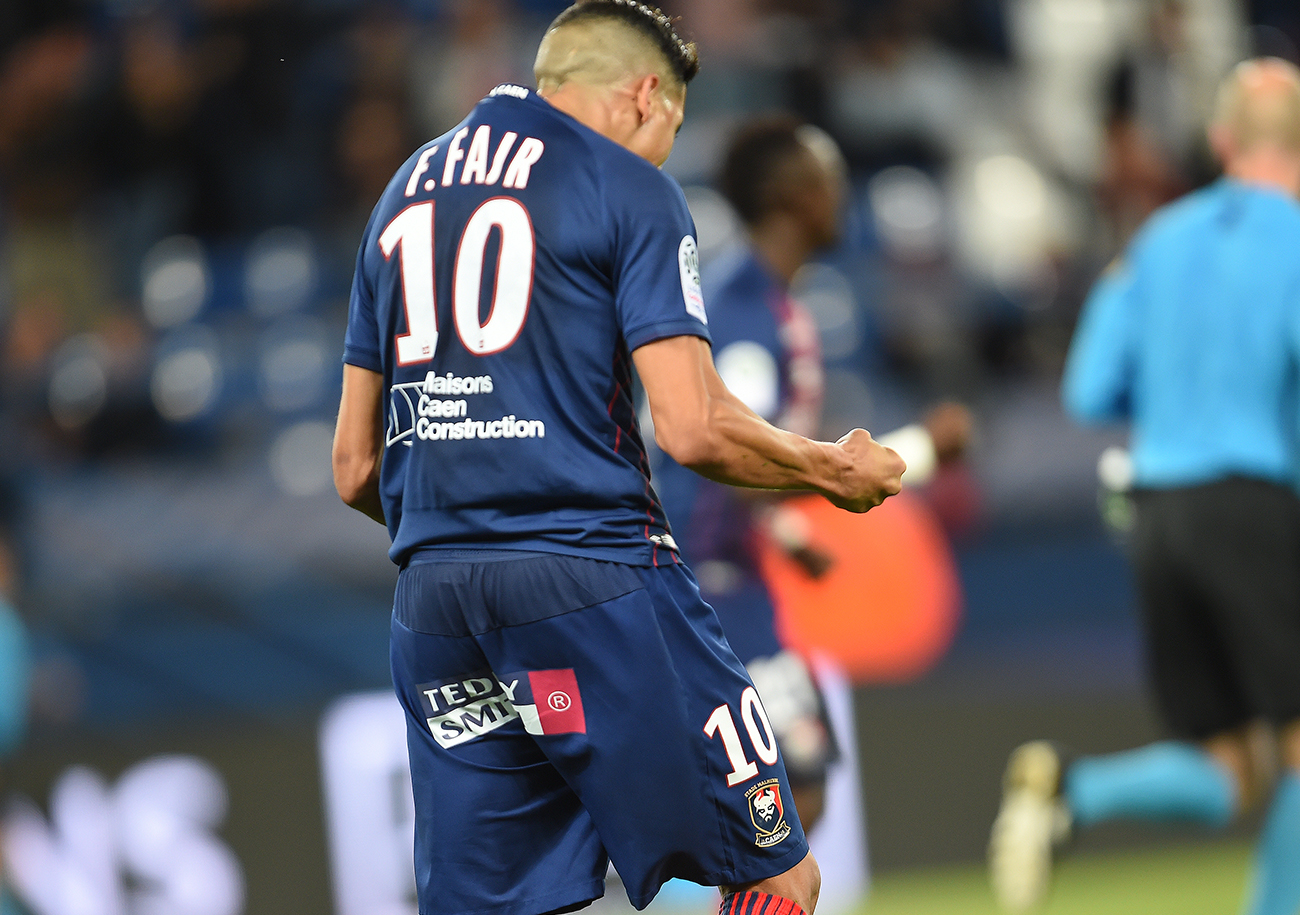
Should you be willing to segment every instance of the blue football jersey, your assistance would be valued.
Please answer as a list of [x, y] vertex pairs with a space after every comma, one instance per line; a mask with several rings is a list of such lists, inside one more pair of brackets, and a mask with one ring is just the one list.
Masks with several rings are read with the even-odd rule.
[[375, 208], [359, 249], [343, 361], [382, 374], [387, 393], [385, 446], [380, 487], [395, 562], [425, 548], [497, 548], [548, 551], [643, 565], [676, 560], [661, 544], [667, 522], [650, 482], [646, 452], [637, 426], [632, 396], [631, 351], [654, 340], [683, 334], [709, 338], [700, 287], [694, 225], [679, 185], [650, 163], [581, 124], [523, 87], [503, 84], [477, 105], [464, 122], [415, 152], [394, 176]]

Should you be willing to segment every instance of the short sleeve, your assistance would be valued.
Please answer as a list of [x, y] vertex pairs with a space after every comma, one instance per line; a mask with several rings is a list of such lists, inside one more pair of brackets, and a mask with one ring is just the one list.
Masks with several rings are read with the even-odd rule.
[[382, 372], [382, 364], [378, 324], [375, 311], [372, 278], [367, 268], [367, 247], [373, 238], [368, 225], [358, 253], [350, 297], [343, 362], [377, 372]]
[[665, 337], [691, 335], [710, 340], [700, 280], [699, 256], [695, 227], [681, 190], [674, 180], [647, 163], [636, 163], [609, 176], [605, 188], [612, 219], [614, 293], [620, 328], [630, 350]]

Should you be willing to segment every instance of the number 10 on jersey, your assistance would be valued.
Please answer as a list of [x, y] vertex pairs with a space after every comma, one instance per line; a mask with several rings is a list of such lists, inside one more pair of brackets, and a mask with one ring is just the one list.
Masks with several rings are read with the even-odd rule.
[[[452, 285], [452, 315], [459, 339], [470, 352], [481, 356], [503, 351], [515, 341], [526, 319], [532, 286], [536, 244], [532, 222], [524, 205], [512, 197], [496, 197], [482, 202], [466, 223], [456, 252]], [[388, 224], [379, 237], [379, 247], [387, 260], [398, 250], [407, 330], [395, 337], [397, 365], [406, 366], [433, 360], [438, 340], [434, 246], [435, 201], [425, 201], [405, 208]], [[487, 246], [494, 229], [499, 231], [499, 248], [487, 319], [480, 321], [480, 303]]]
[[[712, 739], [716, 736], [720, 737], [732, 771], [727, 776], [727, 786], [733, 787], [758, 775], [758, 766], [747, 757], [730, 707], [724, 703], [713, 710], [703, 729], [706, 736]], [[777, 762], [779, 754], [777, 744], [768, 718], [755, 688], [749, 685], [742, 693], [740, 703], [742, 720], [756, 754], [765, 765], [772, 766]]]

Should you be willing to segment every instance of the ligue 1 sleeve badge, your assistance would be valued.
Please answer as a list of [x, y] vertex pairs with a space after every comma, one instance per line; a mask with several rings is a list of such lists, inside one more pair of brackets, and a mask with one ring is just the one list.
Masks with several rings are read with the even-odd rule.
[[757, 831], [754, 843], [761, 848], [767, 848], [784, 840], [790, 833], [791, 829], [784, 816], [784, 810], [779, 781], [773, 777], [747, 789], [746, 794], [751, 819]]

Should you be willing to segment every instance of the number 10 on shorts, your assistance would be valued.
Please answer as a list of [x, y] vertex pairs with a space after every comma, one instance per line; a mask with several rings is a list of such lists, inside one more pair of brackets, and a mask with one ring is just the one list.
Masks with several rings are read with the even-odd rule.
[[[727, 776], [728, 788], [758, 776], [759, 772], [757, 765], [747, 756], [730, 705], [724, 704], [714, 709], [703, 727], [704, 734], [712, 740], [715, 736], [720, 738], [732, 770]], [[759, 760], [769, 767], [778, 761], [777, 744], [768, 718], [755, 688], [749, 685], [742, 693], [739, 705], [742, 719], [751, 744]]]

